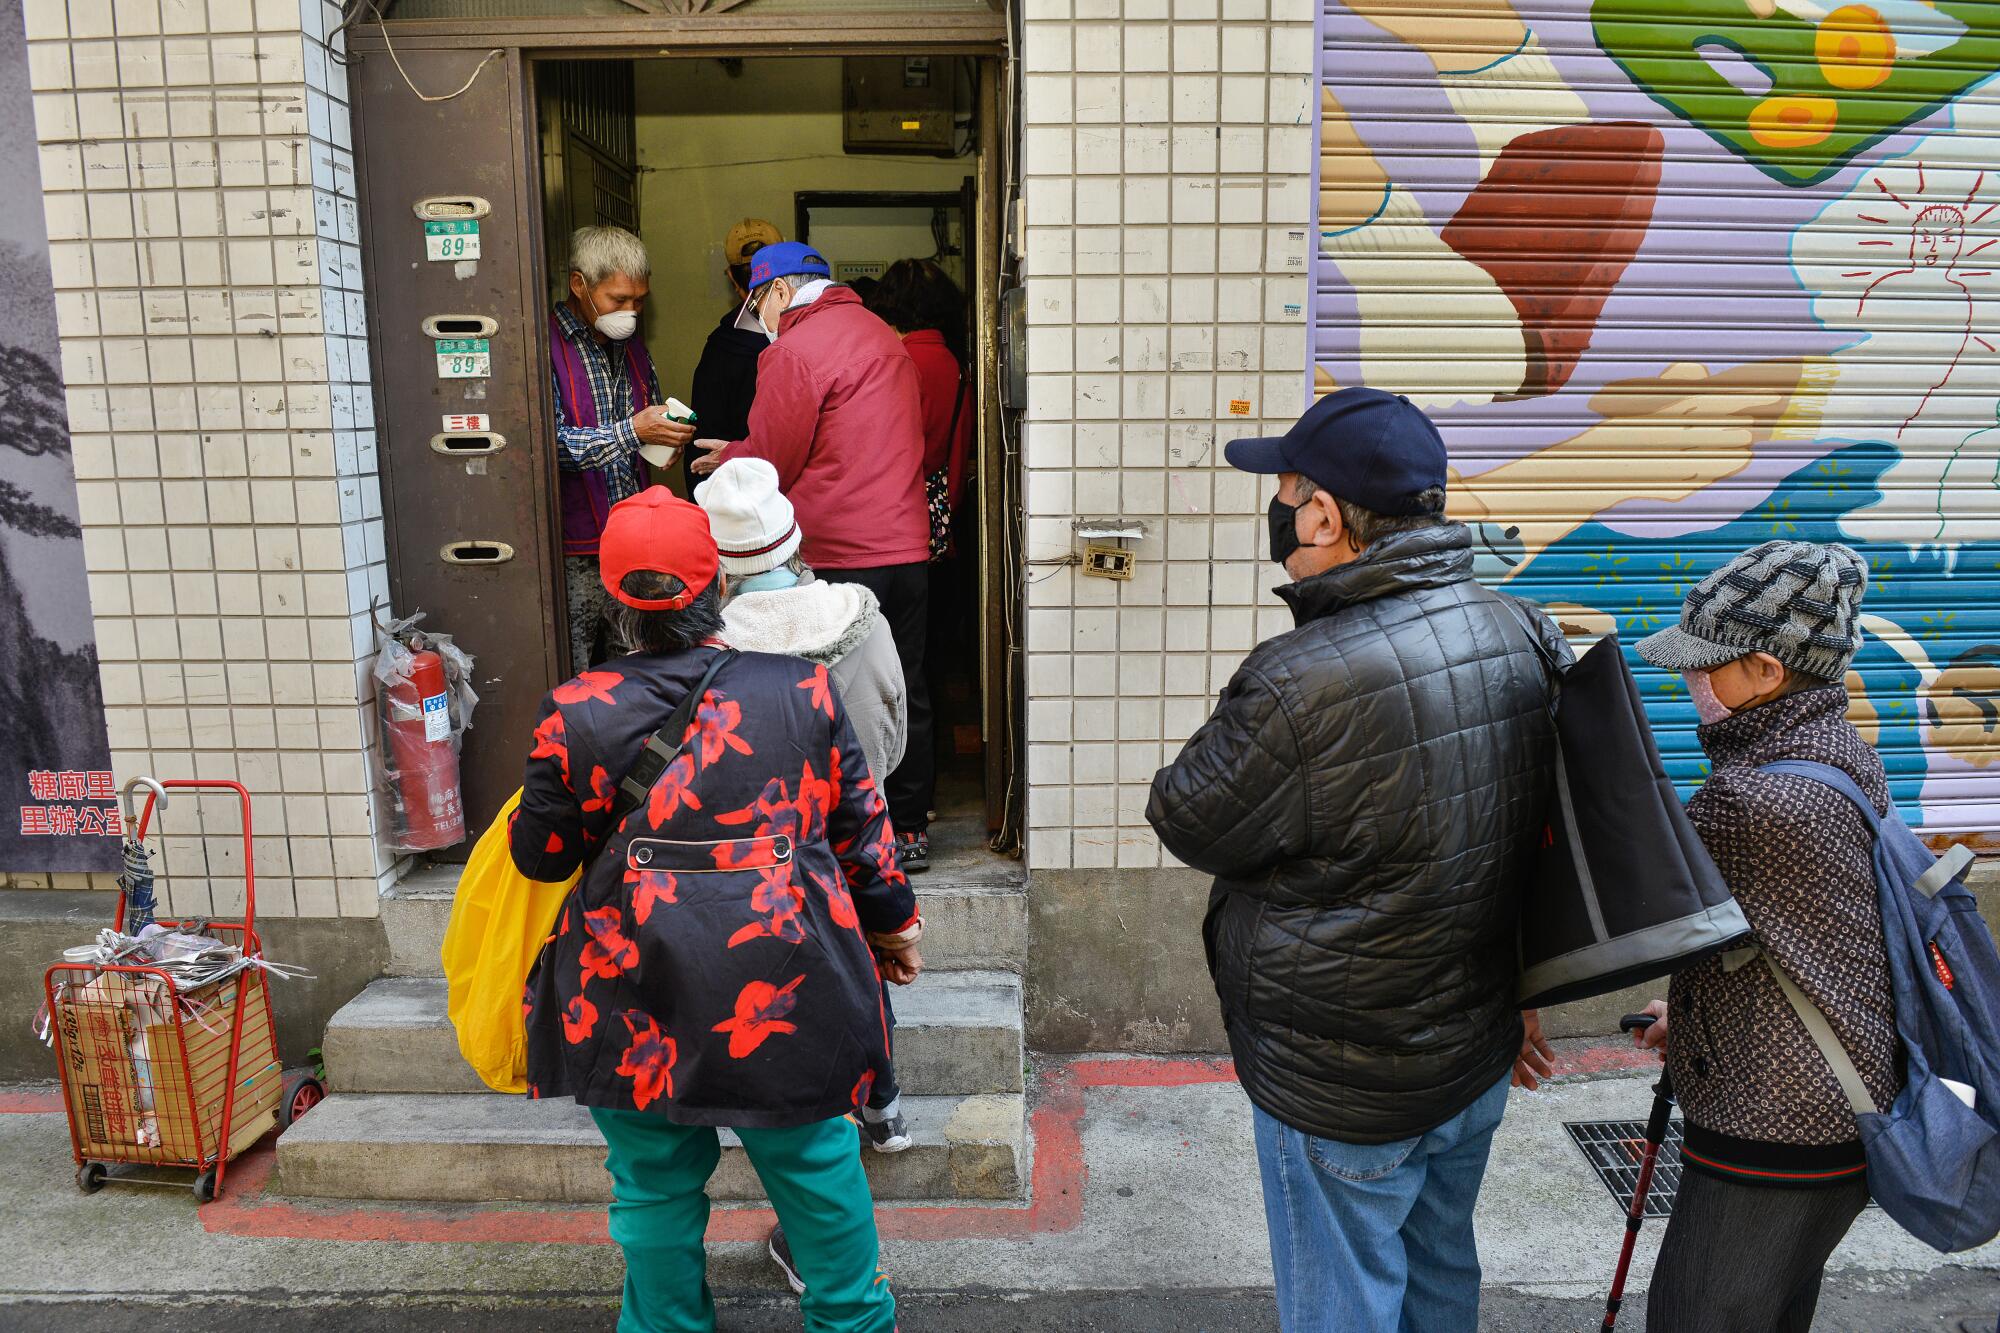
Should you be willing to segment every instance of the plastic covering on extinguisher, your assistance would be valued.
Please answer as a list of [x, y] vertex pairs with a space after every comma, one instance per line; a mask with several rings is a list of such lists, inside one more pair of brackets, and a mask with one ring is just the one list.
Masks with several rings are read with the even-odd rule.
[[374, 669], [382, 734], [377, 761], [387, 823], [386, 842], [391, 851], [435, 851], [462, 842], [466, 835], [458, 768], [460, 741], [479, 699], [471, 686], [472, 658], [455, 645], [449, 635], [415, 628], [422, 612], [382, 626]]

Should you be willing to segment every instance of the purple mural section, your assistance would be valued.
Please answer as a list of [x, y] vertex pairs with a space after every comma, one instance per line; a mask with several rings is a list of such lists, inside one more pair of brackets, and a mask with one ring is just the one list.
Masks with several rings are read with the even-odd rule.
[[[1898, 775], [1898, 796], [1936, 832], [2000, 829], [2000, 76], [2000, 7], [1954, 1], [1819, 6], [1800, 0], [1557, 0], [1530, 8], [1473, 0], [1433, 12], [1388, 0], [1327, 0], [1322, 21], [1313, 373], [1317, 392], [1363, 383], [1407, 394], [1437, 419], [1453, 454], [1455, 511], [1480, 533], [1483, 575], [1550, 604], [1576, 635], [1642, 631], [1674, 611], [1690, 579], [1763, 536], [1846, 541], [1870, 558], [1869, 645], [1849, 682], [1857, 712]], [[1691, 717], [1676, 680], [1647, 677], [1677, 778], [1699, 780]]]

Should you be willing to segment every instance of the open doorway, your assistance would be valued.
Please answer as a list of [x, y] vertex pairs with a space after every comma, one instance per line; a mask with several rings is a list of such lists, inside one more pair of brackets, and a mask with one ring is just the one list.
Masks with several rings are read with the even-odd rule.
[[[702, 421], [739, 419], [747, 404], [704, 403], [697, 376], [706, 356], [733, 355], [755, 361], [758, 340], [728, 337], [743, 300], [725, 247], [748, 220], [763, 223], [785, 240], [807, 240], [829, 259], [834, 279], [863, 291], [898, 259], [930, 260], [950, 277], [963, 297], [960, 327], [949, 341], [965, 375], [970, 441], [963, 486], [955, 493], [952, 552], [931, 566], [926, 659], [938, 780], [933, 834], [943, 855], [958, 838], [983, 843], [1000, 812], [987, 746], [1005, 744], [1003, 729], [988, 724], [1006, 651], [989, 627], [1005, 589], [993, 586], [979, 497], [983, 478], [998, 476], [994, 402], [983, 369], [993, 364], [990, 322], [978, 319], [979, 297], [994, 288], [993, 220], [984, 217], [980, 61], [970, 57], [690, 57], [533, 61], [543, 249], [555, 287], [565, 282], [567, 234], [576, 226], [604, 222], [634, 230], [648, 246], [653, 275], [640, 329], [664, 394], [691, 404]], [[688, 479], [679, 464], [653, 471], [652, 479], [685, 494]]]

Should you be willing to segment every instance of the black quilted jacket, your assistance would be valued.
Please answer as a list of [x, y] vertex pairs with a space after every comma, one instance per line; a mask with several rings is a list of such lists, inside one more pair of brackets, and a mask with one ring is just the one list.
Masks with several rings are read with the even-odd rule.
[[1205, 925], [1207, 952], [1241, 1082], [1253, 1102], [1283, 1122], [1317, 1136], [1357, 1143], [1386, 1143], [1420, 1134], [1455, 1116], [1509, 1070], [1522, 1036], [1513, 1002], [1519, 884], [1542, 825], [1556, 757], [1545, 667], [1529, 637], [1531, 623], [1560, 658], [1569, 652], [1546, 619], [1473, 582], [1470, 533], [1454, 523], [1379, 540], [1358, 561], [1279, 590], [1293, 609], [1298, 627], [1257, 647], [1234, 676], [1212, 716], [1154, 782], [1147, 816], [1168, 849], [1184, 863], [1216, 876]]

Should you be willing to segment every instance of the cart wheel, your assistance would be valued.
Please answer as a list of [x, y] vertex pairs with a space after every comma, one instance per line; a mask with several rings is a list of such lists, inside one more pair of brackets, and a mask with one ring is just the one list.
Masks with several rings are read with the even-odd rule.
[[194, 1196], [198, 1204], [205, 1204], [214, 1200], [216, 1196], [217, 1174], [215, 1168], [198, 1173], [192, 1187]]
[[286, 1071], [283, 1078], [277, 1125], [281, 1133], [326, 1098], [325, 1084], [308, 1069], [295, 1068]]
[[107, 1178], [107, 1169], [104, 1163], [93, 1161], [85, 1163], [78, 1168], [76, 1175], [76, 1183], [81, 1192], [87, 1195], [98, 1193], [104, 1186]]

